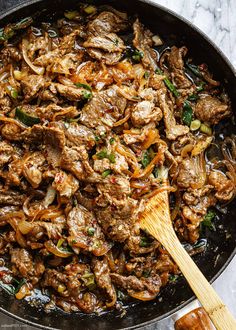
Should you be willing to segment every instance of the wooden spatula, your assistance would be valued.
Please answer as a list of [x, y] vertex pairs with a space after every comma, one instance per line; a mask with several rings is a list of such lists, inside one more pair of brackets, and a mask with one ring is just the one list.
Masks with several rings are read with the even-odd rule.
[[236, 330], [236, 322], [232, 315], [228, 309], [207, 280], [181, 244], [174, 231], [170, 216], [168, 193], [167, 191], [163, 191], [150, 199], [145, 209], [140, 218], [142, 229], [147, 231], [163, 245], [175, 261], [197, 297], [212, 321], [217, 330]]

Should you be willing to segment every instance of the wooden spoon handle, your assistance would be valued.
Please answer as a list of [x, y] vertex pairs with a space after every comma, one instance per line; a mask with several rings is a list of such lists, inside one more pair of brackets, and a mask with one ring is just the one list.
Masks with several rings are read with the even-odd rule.
[[232, 315], [228, 309], [204, 276], [189, 255], [182, 246], [173, 230], [168, 240], [163, 244], [178, 265], [184, 276], [187, 280], [193, 291], [199, 300], [215, 326], [219, 330], [236, 330], [236, 322]]

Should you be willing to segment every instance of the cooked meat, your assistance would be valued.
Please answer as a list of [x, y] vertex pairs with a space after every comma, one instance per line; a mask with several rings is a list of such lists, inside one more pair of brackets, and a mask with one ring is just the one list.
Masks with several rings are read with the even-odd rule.
[[[0, 237], [0, 254], [4, 257], [9, 274], [0, 271], [0, 281], [15, 286], [26, 281], [20, 289], [16, 297], [27, 295], [36, 288], [46, 290], [51, 301], [47, 307], [55, 306], [67, 312], [96, 313], [110, 309], [124, 311], [131, 298], [138, 300], [153, 300], [171, 279], [171, 275], [180, 274], [178, 267], [161, 244], [140, 227], [140, 216], [152, 196], [163, 191], [167, 181], [170, 198], [170, 209], [174, 228], [178, 237], [194, 250], [202, 226], [208, 226], [214, 228], [214, 218], [211, 226], [210, 222], [218, 203], [222, 203], [225, 209], [236, 194], [235, 177], [236, 137], [230, 131], [234, 121], [226, 118], [231, 116], [231, 103], [225, 90], [208, 70], [205, 63], [195, 65], [184, 45], [179, 48], [166, 45], [164, 39], [154, 34], [135, 17], [131, 17], [109, 6], [96, 6], [83, 4], [70, 12], [65, 12], [65, 17], [43, 22], [37, 21], [37, 27], [28, 23], [32, 18], [9, 24], [2, 29], [0, 44], [0, 224], [2, 230]], [[160, 57], [155, 47], [162, 43]]]
[[105, 91], [102, 91], [96, 94], [93, 98], [82, 110], [80, 119], [81, 123], [88, 127], [93, 128], [98, 128], [103, 127], [107, 130], [110, 130], [114, 124], [123, 114], [126, 107], [126, 100], [123, 96], [119, 95], [118, 91], [115, 87], [111, 87]]
[[103, 36], [92, 36], [87, 39], [84, 43], [83, 46], [86, 48], [97, 48], [109, 53], [118, 52], [122, 52], [125, 48], [123, 40], [113, 33], [110, 33]]
[[134, 32], [134, 36], [133, 45], [141, 52], [142, 56], [142, 61], [143, 65], [147, 68], [149, 68], [155, 71], [157, 67], [157, 57], [155, 52], [152, 48], [153, 44], [152, 37], [153, 35], [150, 30], [146, 29], [139, 21], [138, 18], [133, 25]]
[[211, 171], [209, 177], [209, 184], [213, 185], [215, 189], [215, 197], [221, 202], [227, 202], [231, 200], [235, 195], [236, 191], [236, 187], [234, 183], [222, 173], [217, 171]]
[[34, 98], [38, 95], [39, 90], [44, 87], [45, 83], [45, 79], [43, 76], [35, 75], [31, 75], [27, 76], [24, 76], [21, 82], [22, 87], [26, 102]]
[[168, 62], [173, 80], [178, 88], [187, 88], [191, 87], [191, 82], [187, 77], [184, 72], [184, 62], [183, 58], [186, 56], [187, 52], [188, 51], [186, 47], [176, 48], [178, 47], [173, 46], [168, 57]]
[[55, 83], [51, 86], [55, 87], [59, 94], [64, 97], [68, 100], [75, 101], [79, 101], [83, 99], [84, 97], [84, 90], [80, 88], [73, 87], [64, 85], [63, 84]]
[[5, 141], [0, 141], [0, 166], [2, 166], [10, 161], [12, 157], [14, 154], [14, 150], [13, 146], [8, 143]]
[[196, 182], [198, 178], [198, 174], [196, 166], [193, 159], [187, 158], [180, 163], [179, 168], [179, 173], [177, 179], [178, 186], [182, 188], [189, 188], [192, 184], [196, 183]]
[[67, 222], [69, 230], [69, 235], [68, 239], [73, 247], [77, 247], [93, 253], [94, 255], [99, 256], [105, 254], [112, 246], [106, 242], [105, 237], [92, 212], [89, 211], [80, 205], [76, 206], [78, 207], [72, 209], [68, 215]]
[[12, 61], [18, 62], [21, 61], [22, 57], [21, 53], [20, 52], [16, 47], [10, 46], [3, 48], [0, 53], [0, 57], [3, 63], [6, 65]]
[[45, 268], [41, 260], [40, 259], [33, 261], [33, 258], [27, 250], [25, 249], [15, 248], [17, 249], [14, 249], [10, 252], [11, 256], [11, 261], [16, 268], [16, 272], [17, 270], [21, 276], [22, 277], [27, 279], [29, 278], [32, 282], [34, 284], [38, 283], [41, 277], [44, 272]]
[[95, 182], [100, 181], [100, 177], [96, 174], [90, 165], [89, 162], [88, 154], [85, 147], [81, 145], [82, 146], [76, 147], [70, 147], [72, 148], [65, 147], [63, 150], [61, 157], [61, 164], [60, 164], [62, 168], [72, 173], [77, 179], [82, 180], [89, 181], [93, 181]]
[[1, 85], [0, 87], [0, 113], [3, 114], [9, 112], [11, 110], [12, 102], [5, 89]]
[[209, 95], [205, 96], [204, 96], [198, 100], [194, 113], [198, 119], [211, 125], [213, 125], [217, 124], [223, 119], [229, 116], [231, 112], [229, 106], [218, 99]]
[[123, 40], [113, 33], [112, 33], [101, 36], [92, 36], [87, 40], [85, 41], [83, 45], [87, 50], [90, 56], [94, 58], [103, 62], [108, 65], [113, 65], [117, 63], [118, 63], [122, 56], [122, 53], [125, 48]]
[[68, 146], [78, 146], [82, 145], [86, 146], [87, 149], [91, 149], [95, 144], [95, 138], [94, 134], [91, 129], [90, 129], [83, 125], [80, 125], [74, 122], [67, 125], [65, 130], [65, 134], [67, 141], [66, 141]]
[[0, 203], [1, 207], [5, 205], [7, 205], [12, 206], [10, 205], [17, 206], [22, 206], [22, 205], [26, 198], [26, 195], [25, 195], [18, 191], [10, 190], [5, 191], [2, 189], [1, 188], [0, 197]]
[[116, 299], [116, 292], [114, 287], [111, 281], [110, 272], [107, 261], [104, 257], [102, 260], [96, 259], [94, 258], [92, 261], [92, 266], [94, 273], [96, 282], [99, 288], [101, 288], [105, 293], [108, 297], [110, 303], [115, 301]]
[[176, 125], [176, 120], [174, 116], [173, 110], [173, 106], [171, 102], [172, 101], [168, 101], [165, 88], [161, 88], [161, 89], [157, 91], [158, 96], [161, 110], [162, 110], [166, 129], [166, 137], [170, 140], [174, 140], [179, 136], [186, 135], [189, 131], [189, 127], [177, 124]]
[[[46, 120], [52, 121], [55, 119], [53, 118], [60, 119], [71, 119], [76, 117], [80, 114], [79, 113], [75, 106], [70, 106], [62, 107], [53, 103], [50, 104], [44, 107], [36, 107], [35, 112], [39, 118]], [[48, 99], [46, 100], [54, 101], [54, 95], [52, 95], [53, 96]], [[47, 92], [51, 92], [49, 91], [45, 91], [44, 93]], [[42, 94], [41, 97], [43, 99]]]
[[134, 126], [139, 127], [146, 124], [150, 123], [152, 121], [156, 123], [160, 121], [162, 118], [162, 112], [159, 107], [155, 107], [154, 103], [153, 103], [149, 101], [141, 101], [143, 102], [139, 102], [132, 112], [131, 117], [132, 122]]
[[16, 124], [14, 123], [5, 123], [1, 128], [1, 136], [7, 140], [12, 141], [20, 141], [21, 139], [22, 128]]
[[127, 23], [125, 19], [124, 19], [120, 16], [112, 12], [104, 11], [98, 15], [94, 20], [89, 23], [87, 28], [89, 36], [93, 35], [96, 36], [104, 36], [110, 33], [114, 33], [122, 31], [126, 29], [127, 27]]

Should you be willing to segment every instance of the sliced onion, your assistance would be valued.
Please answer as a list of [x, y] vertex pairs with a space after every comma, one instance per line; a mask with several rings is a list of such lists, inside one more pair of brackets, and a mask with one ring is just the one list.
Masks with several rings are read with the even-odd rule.
[[52, 204], [56, 196], [56, 190], [50, 185], [49, 184], [46, 195], [43, 202], [44, 207], [46, 208], [51, 204]]
[[158, 293], [150, 293], [150, 292], [146, 290], [137, 292], [137, 291], [132, 290], [128, 290], [128, 294], [132, 297], [139, 300], [145, 301], [149, 301], [155, 299]]
[[35, 226], [31, 223], [27, 221], [23, 220], [18, 224], [18, 228], [23, 235], [24, 235], [28, 234], [33, 228]]
[[27, 244], [25, 239], [23, 235], [21, 233], [19, 229], [16, 229], [16, 233], [15, 235], [17, 243], [23, 248], [27, 248]]
[[47, 250], [51, 253], [57, 256], [62, 258], [66, 258], [72, 256], [73, 254], [73, 253], [68, 251], [64, 251], [58, 248], [53, 242], [49, 240], [50, 241], [45, 242], [44, 244]]
[[39, 67], [34, 65], [30, 60], [27, 53], [29, 45], [29, 44], [28, 40], [24, 38], [22, 41], [22, 54], [25, 61], [32, 70], [33, 71], [37, 74], [39, 75], [43, 75], [45, 71], [45, 68], [43, 67]]
[[[192, 150], [191, 154], [192, 156], [196, 156], [200, 154], [205, 151], [205, 148], [206, 150], [211, 143], [213, 138], [214, 137], [209, 136], [207, 137], [203, 140], [203, 139], [197, 142], [197, 143]], [[182, 153], [181, 154], [182, 156]]]
[[188, 156], [188, 152], [189, 153], [193, 150], [194, 146], [194, 145], [190, 143], [190, 144], [185, 145], [182, 150], [181, 153], [181, 157], [184, 158]]

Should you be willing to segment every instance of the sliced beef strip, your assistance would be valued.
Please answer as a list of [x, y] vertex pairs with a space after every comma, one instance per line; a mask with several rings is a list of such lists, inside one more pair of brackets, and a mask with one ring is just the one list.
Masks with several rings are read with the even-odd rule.
[[95, 128], [99, 129], [99, 127], [105, 127], [106, 130], [110, 130], [115, 122], [119, 120], [119, 119], [124, 113], [126, 106], [126, 99], [119, 94], [117, 89], [113, 86], [106, 90], [96, 93], [90, 102], [89, 101], [82, 110], [80, 120], [81, 123], [90, 128]]
[[142, 277], [140, 279], [135, 276], [124, 276], [119, 274], [113, 273], [110, 274], [113, 283], [117, 286], [121, 288], [126, 290], [139, 291], [144, 291], [146, 290], [153, 294], [158, 294], [160, 290], [161, 285], [162, 285], [160, 277], [157, 274], [151, 277], [147, 278]]
[[[138, 201], [130, 198], [120, 201], [120, 203], [116, 200], [114, 204], [103, 207], [105, 208], [99, 207], [95, 212], [98, 221], [107, 237], [114, 241], [123, 242], [130, 237], [131, 231], [134, 225], [136, 218], [138, 207]], [[111, 204], [113, 200], [111, 197]]]
[[187, 78], [184, 72], [184, 62], [183, 58], [186, 56], [188, 49], [184, 46], [178, 49], [176, 46], [172, 46], [168, 58], [169, 69], [170, 67], [172, 77], [174, 82], [178, 88], [188, 88], [192, 85], [191, 81]]
[[73, 101], [79, 101], [83, 99], [84, 99], [84, 89], [75, 87], [68, 86], [61, 84], [57, 83], [53, 83], [52, 86], [55, 87], [59, 94], [68, 100]]
[[94, 134], [91, 129], [90, 129], [83, 125], [80, 125], [76, 123], [71, 123], [66, 126], [65, 131], [65, 135], [67, 140], [66, 142], [67, 146], [71, 147], [72, 146], [77, 146], [84, 145], [87, 149], [91, 149], [95, 144], [95, 138]]
[[11, 110], [12, 102], [6, 91], [3, 87], [4, 86], [0, 86], [0, 113], [3, 114], [4, 114], [10, 111]]
[[110, 33], [103, 36], [92, 36], [87, 39], [84, 43], [83, 46], [86, 48], [94, 48], [102, 50], [109, 53], [118, 52], [122, 52], [125, 48], [125, 46], [123, 40], [120, 38], [114, 33]]
[[28, 101], [34, 98], [38, 95], [39, 90], [44, 87], [45, 83], [45, 79], [43, 76], [39, 75], [27, 75], [22, 78], [21, 83], [23, 91], [25, 97], [25, 101]]
[[[67, 119], [73, 118], [79, 115], [79, 113], [76, 107], [72, 106], [68, 106], [64, 107], [58, 105], [54, 103], [51, 103], [46, 106], [36, 107], [35, 112], [39, 118], [51, 121], [56, 119], [56, 120], [64, 118]], [[49, 100], [54, 102], [54, 100], [53, 98]]]
[[97, 59], [97, 60], [106, 64], [107, 65], [113, 65], [117, 64], [120, 60], [122, 56], [122, 53], [120, 52], [114, 52], [110, 53], [94, 48], [88, 48], [87, 51], [89, 55], [93, 58]]
[[198, 174], [196, 170], [196, 166], [192, 158], [185, 158], [187, 159], [183, 159], [179, 165], [179, 171], [177, 179], [177, 183], [180, 188], [186, 188], [184, 189], [191, 187], [192, 184], [196, 183], [196, 182], [198, 178]]
[[28, 128], [22, 135], [22, 137], [26, 143], [37, 143], [45, 145], [45, 156], [49, 164], [52, 164], [53, 167], [56, 168], [60, 166], [61, 160], [61, 154], [63, 149], [65, 145], [65, 136], [63, 131], [58, 127], [50, 126], [48, 127], [39, 125], [35, 125], [31, 128]]
[[214, 186], [216, 192], [215, 193], [215, 197], [221, 202], [227, 202], [231, 200], [235, 195], [236, 191], [236, 187], [233, 181], [232, 181], [226, 177], [227, 176], [222, 173], [217, 171], [211, 171], [209, 176], [208, 179], [210, 184]]
[[97, 182], [101, 181], [101, 176], [96, 173], [92, 168], [89, 163], [88, 153], [83, 145], [76, 147], [70, 147], [72, 148], [66, 147], [64, 148], [61, 157], [61, 168], [70, 172], [79, 180], [83, 180], [93, 182]]
[[0, 141], [0, 166], [2, 166], [9, 162], [14, 154], [15, 153], [14, 150], [13, 146], [5, 141]]
[[212, 125], [218, 124], [221, 120], [231, 115], [231, 111], [228, 105], [222, 102], [218, 99], [209, 95], [200, 98], [197, 103], [194, 112], [195, 116], [201, 121], [209, 124]]
[[79, 298], [79, 299], [76, 300], [76, 302], [80, 310], [81, 310], [85, 313], [87, 313], [89, 314], [94, 312], [96, 308], [97, 300], [96, 295], [90, 292], [86, 292], [82, 294], [81, 294]]
[[137, 19], [133, 25], [134, 32], [134, 36], [133, 45], [143, 54], [142, 61], [144, 67], [151, 69], [155, 71], [157, 67], [157, 57], [155, 51], [151, 48], [153, 44], [152, 37], [153, 35], [150, 30], [144, 28], [144, 26], [140, 23], [138, 19]]
[[142, 101], [137, 104], [133, 110], [131, 114], [131, 118], [133, 126], [139, 127], [147, 124], [153, 121], [156, 125], [162, 118], [162, 111], [157, 106], [156, 108], [154, 103], [146, 100], [147, 101]]
[[22, 140], [21, 135], [22, 131], [24, 131], [24, 128], [14, 123], [7, 122], [0, 128], [2, 137], [6, 139], [7, 140], [12, 141], [16, 141], [18, 142]]
[[88, 36], [104, 36], [110, 33], [114, 33], [122, 31], [126, 29], [127, 27], [127, 21], [123, 18], [115, 13], [107, 11], [104, 11], [98, 15], [93, 21], [89, 22], [88, 27], [87, 25]]
[[45, 268], [42, 261], [40, 259], [34, 260], [33, 259], [32, 255], [26, 250], [22, 248], [16, 248], [10, 251], [11, 259], [12, 264], [16, 267], [17, 272], [19, 272], [21, 276], [25, 278], [30, 280], [34, 285], [39, 282], [40, 279], [44, 272]]
[[176, 122], [173, 111], [173, 107], [167, 99], [167, 91], [164, 87], [156, 91], [158, 93], [159, 103], [160, 107], [163, 113], [164, 121], [166, 129], [166, 137], [170, 140], [174, 140], [179, 136], [185, 135], [189, 132], [189, 128], [187, 126], [181, 125], [176, 124]]
[[97, 188], [98, 192], [102, 195], [102, 199], [108, 200], [112, 203], [113, 203], [113, 199], [119, 200], [123, 200], [124, 199], [131, 194], [131, 190], [129, 180], [126, 178], [120, 175], [110, 175], [109, 177], [105, 178], [102, 182], [97, 184]]
[[16, 62], [17, 62], [21, 61], [22, 57], [21, 53], [20, 52], [16, 47], [10, 46], [8, 44], [8, 46], [1, 49], [0, 56], [1, 61], [6, 65], [12, 61], [12, 60]]
[[98, 256], [105, 254], [112, 246], [107, 242], [103, 233], [100, 227], [97, 222], [93, 212], [89, 211], [81, 205], [79, 205], [72, 209], [68, 215], [67, 219], [67, 223], [69, 231], [69, 235], [70, 235], [68, 239], [71, 245], [74, 247], [80, 248], [86, 251], [89, 251], [95, 255]]
[[3, 206], [7, 205], [11, 206], [22, 206], [27, 196], [19, 191], [9, 190], [5, 191], [2, 189], [1, 188], [0, 195], [0, 205]]
[[92, 261], [92, 267], [95, 277], [96, 282], [99, 288], [103, 290], [106, 294], [108, 298], [110, 300], [109, 302], [114, 304], [116, 300], [116, 292], [114, 287], [111, 281], [110, 273], [110, 269], [109, 268], [108, 263], [105, 257], [102, 258], [104, 259], [93, 258]]
[[125, 49], [125, 46], [123, 40], [113, 33], [112, 33], [102, 36], [92, 36], [88, 38], [89, 39], [85, 41], [83, 45], [87, 50], [90, 56], [98, 60], [103, 62], [108, 65], [113, 65], [117, 63], [121, 59], [123, 50]]

